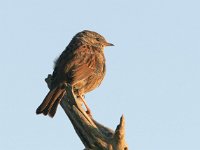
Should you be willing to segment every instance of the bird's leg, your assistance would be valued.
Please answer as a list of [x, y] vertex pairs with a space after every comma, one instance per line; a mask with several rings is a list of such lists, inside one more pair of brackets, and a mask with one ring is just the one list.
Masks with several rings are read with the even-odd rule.
[[83, 96], [84, 95], [79, 95], [85, 106], [87, 110], [86, 113], [91, 116], [92, 116], [91, 113], [90, 109], [87, 104]]

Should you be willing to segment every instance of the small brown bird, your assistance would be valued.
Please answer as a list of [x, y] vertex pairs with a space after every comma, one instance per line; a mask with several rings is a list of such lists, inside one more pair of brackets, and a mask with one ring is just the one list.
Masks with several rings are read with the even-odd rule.
[[65, 90], [63, 86], [64, 82], [70, 84], [73, 88], [73, 90], [77, 97], [80, 97], [84, 104], [87, 110], [86, 112], [91, 115], [90, 110], [86, 103], [84, 99], [84, 94], [93, 90], [98, 87], [101, 83], [105, 75], [105, 70], [106, 72], [105, 66], [104, 47], [109, 46], [113, 46], [113, 44], [107, 42], [104, 37], [97, 33], [92, 31], [84, 30], [84, 31], [77, 33], [73, 38], [69, 44], [59, 57], [55, 63], [55, 66], [52, 77], [52, 81], [49, 93], [47, 95], [40, 106], [36, 109], [36, 114], [42, 114], [46, 115], [48, 114], [51, 118], [55, 115], [58, 105], [62, 99], [65, 94]]

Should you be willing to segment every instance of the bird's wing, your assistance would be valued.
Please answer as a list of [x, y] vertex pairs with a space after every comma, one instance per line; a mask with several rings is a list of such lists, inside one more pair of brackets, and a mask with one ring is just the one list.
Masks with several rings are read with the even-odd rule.
[[78, 47], [74, 47], [72, 46], [68, 49], [67, 47], [66, 49], [61, 55], [56, 62], [55, 67], [53, 74], [53, 78], [52, 87], [55, 87], [60, 83], [64, 81], [66, 81], [72, 85], [76, 84], [76, 83], [88, 78], [90, 76], [94, 74], [96, 69], [96, 60], [94, 52], [91, 46], [83, 45], [82, 45]]
[[71, 83], [72, 85], [85, 79], [86, 79], [95, 73], [96, 67], [96, 63], [95, 54], [94, 56], [93, 51], [88, 48], [89, 47], [85, 48], [86, 47], [82, 48], [80, 47], [76, 52], [73, 63], [73, 65], [69, 72], [69, 75], [71, 79]]

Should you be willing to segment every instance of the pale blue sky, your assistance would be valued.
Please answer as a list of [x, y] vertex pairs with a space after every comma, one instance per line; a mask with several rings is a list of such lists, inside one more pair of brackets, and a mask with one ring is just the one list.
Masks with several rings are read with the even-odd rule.
[[107, 73], [102, 85], [94, 91], [86, 95], [86, 99], [93, 113], [94, 118], [105, 125], [114, 129], [119, 122], [120, 115], [124, 114], [126, 119], [126, 137], [130, 150], [199, 150], [200, 128], [200, 21], [200, 2], [196, 0], [143, 0], [139, 1], [131, 0], [105, 0], [97, 1], [87, 0], [81, 1], [75, 0], [71, 1], [63, 0], [56, 1], [48, 0], [8, 0], [0, 2], [0, 50], [1, 84], [0, 89], [1, 93], [0, 108], [0, 150], [56, 150], [80, 150], [84, 148], [64, 112], [60, 107], [54, 119], [47, 117], [35, 115], [35, 110], [41, 102], [48, 91], [44, 79], [52, 70], [54, 60], [64, 49], [75, 34], [85, 29], [93, 30], [105, 36], [108, 41], [113, 43], [116, 47], [109, 47], [105, 49], [105, 53], [107, 61]]

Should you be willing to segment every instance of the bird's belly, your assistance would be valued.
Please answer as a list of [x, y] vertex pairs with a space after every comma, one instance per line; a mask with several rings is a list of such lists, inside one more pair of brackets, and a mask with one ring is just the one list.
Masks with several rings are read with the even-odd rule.
[[75, 89], [79, 91], [79, 93], [84, 95], [85, 94], [93, 90], [98, 87], [101, 83], [104, 77], [104, 75], [95, 75], [91, 76], [88, 78], [80, 82], [75, 85], [74, 86]]
[[91, 77], [88, 79], [88, 82], [84, 88], [84, 93], [90, 92], [91, 91], [98, 87], [101, 83], [104, 77], [105, 76], [100, 75], [96, 75]]

